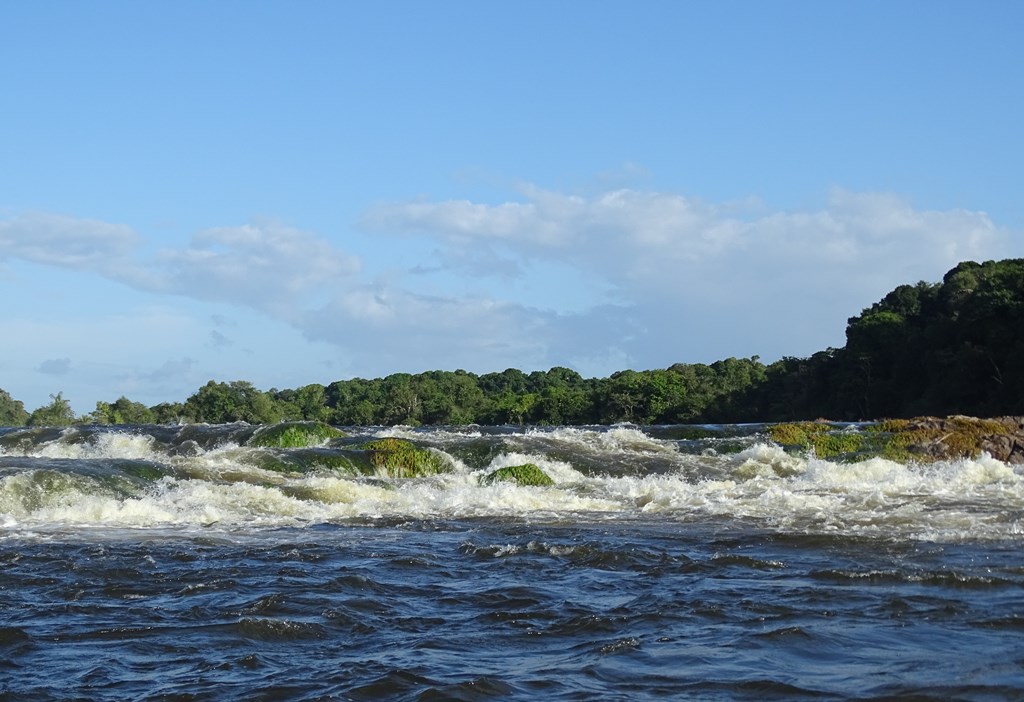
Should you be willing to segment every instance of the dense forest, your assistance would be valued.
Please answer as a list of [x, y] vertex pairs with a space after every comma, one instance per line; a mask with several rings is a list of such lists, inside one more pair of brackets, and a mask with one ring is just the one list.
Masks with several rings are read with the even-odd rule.
[[224, 423], [231, 422], [268, 423], [286, 420], [316, 420], [338, 425], [450, 424], [539, 424], [566, 425], [618, 423], [655, 424], [722, 422], [772, 422], [822, 417], [841, 420], [960, 414], [983, 416], [1024, 414], [1024, 259], [961, 263], [945, 275], [942, 282], [900, 286], [847, 322], [845, 347], [821, 351], [808, 358], [787, 357], [766, 365], [757, 358], [730, 358], [709, 364], [677, 363], [666, 369], [618, 372], [605, 379], [585, 378], [567, 367], [527, 373], [514, 369], [479, 375], [460, 370], [393, 374], [384, 378], [340, 380], [327, 385], [312, 384], [296, 389], [260, 391], [247, 381], [208, 382], [182, 403], [164, 403], [150, 407], [123, 397], [111, 402], [98, 401], [93, 412], [77, 417], [61, 393], [52, 396], [52, 402], [29, 413], [19, 401], [0, 389], [0, 425], [136, 424], [190, 422]]

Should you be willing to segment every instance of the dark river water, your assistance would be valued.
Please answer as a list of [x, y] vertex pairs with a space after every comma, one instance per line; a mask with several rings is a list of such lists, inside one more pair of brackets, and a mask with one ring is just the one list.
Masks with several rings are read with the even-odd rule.
[[[78, 428], [66, 432], [10, 430], [0, 441], [0, 700], [483, 700], [487, 699], [1024, 700], [1024, 476], [990, 457], [923, 466], [874, 459], [844, 464], [784, 453], [751, 427], [716, 428], [709, 439], [665, 428], [358, 430], [319, 449], [344, 454], [369, 436], [402, 435], [447, 457], [451, 471], [431, 478], [361, 478], [314, 465], [294, 472], [266, 471], [265, 451], [245, 446], [244, 428]], [[549, 488], [483, 483], [485, 472], [527, 460], [539, 465], [555, 482]]]

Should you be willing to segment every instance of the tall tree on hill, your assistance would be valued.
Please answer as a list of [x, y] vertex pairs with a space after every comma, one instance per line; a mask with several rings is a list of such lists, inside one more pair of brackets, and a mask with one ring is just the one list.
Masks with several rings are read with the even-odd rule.
[[[940, 285], [922, 283], [900, 286], [848, 322], [846, 347], [829, 370], [835, 381], [830, 403], [849, 419], [855, 414], [896, 417], [923, 414], [1012, 414], [1024, 412], [1024, 258], [981, 263], [964, 262], [948, 272]], [[855, 413], [840, 394], [857, 401]]]

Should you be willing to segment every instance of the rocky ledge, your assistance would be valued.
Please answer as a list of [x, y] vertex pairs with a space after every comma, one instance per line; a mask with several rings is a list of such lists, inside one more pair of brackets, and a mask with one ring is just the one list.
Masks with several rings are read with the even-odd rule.
[[905, 441], [909, 453], [934, 460], [977, 456], [984, 452], [1001, 461], [1013, 464], [1024, 464], [1024, 416], [1010, 416], [985, 419], [961, 416], [943, 417], [920, 417], [907, 420], [890, 420], [881, 424], [893, 430], [893, 437]]
[[872, 456], [881, 456], [897, 460], [933, 461], [978, 456], [984, 453], [1009, 464], [1024, 464], [1024, 416], [985, 418], [950, 416], [884, 420], [864, 426], [853, 432], [849, 426], [822, 421], [776, 424], [767, 428], [768, 437], [788, 449], [813, 451], [820, 457], [856, 460]]

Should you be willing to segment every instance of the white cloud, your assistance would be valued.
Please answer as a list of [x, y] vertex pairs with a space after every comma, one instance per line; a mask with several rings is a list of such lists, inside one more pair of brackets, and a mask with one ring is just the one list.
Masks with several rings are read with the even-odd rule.
[[[561, 363], [568, 357], [620, 357], [623, 350], [638, 366], [665, 365], [677, 360], [708, 360], [729, 355], [805, 354], [841, 342], [846, 319], [900, 283], [936, 279], [961, 260], [1007, 256], [1008, 232], [995, 225], [985, 213], [961, 210], [921, 211], [894, 195], [833, 191], [824, 207], [813, 211], [747, 212], [731, 203], [709, 203], [672, 193], [615, 190], [587, 198], [525, 187], [518, 202], [487, 205], [456, 201], [401, 203], [375, 206], [363, 220], [363, 226], [388, 233], [430, 237], [438, 246], [442, 266], [458, 270], [462, 264], [479, 276], [486, 260], [501, 261], [498, 275], [514, 265], [524, 272], [532, 261], [556, 262], [602, 281], [623, 305], [543, 323], [550, 362]], [[576, 329], [569, 339], [558, 331], [568, 325]], [[465, 252], [476, 248], [487, 253], [474, 258]], [[623, 338], [623, 323], [637, 328]]]
[[139, 237], [130, 227], [93, 220], [74, 218], [56, 214], [34, 212], [24, 214], [6, 221], [0, 221], [0, 258], [9, 258], [111, 275], [117, 272], [139, 244]]
[[312, 234], [271, 222], [211, 229], [198, 233], [186, 249], [166, 249], [160, 253], [154, 275], [146, 284], [150, 289], [212, 301], [230, 302], [287, 316], [310, 295], [318, 298], [321, 286], [332, 287], [359, 272], [359, 261]]
[[96, 274], [143, 291], [175, 294], [207, 301], [228, 302], [287, 316], [294, 307], [311, 301], [323, 303], [330, 296], [323, 291], [344, 283], [360, 271], [360, 261], [313, 234], [272, 222], [209, 229], [196, 234], [185, 248], [164, 248], [153, 261], [139, 257], [141, 237], [129, 226], [47, 213], [30, 213], [0, 222], [0, 259], [15, 259]]
[[511, 366], [538, 367], [547, 361], [548, 329], [551, 323], [551, 314], [528, 309], [514, 303], [485, 298], [425, 296], [395, 287], [374, 285], [360, 287], [341, 295], [326, 307], [305, 317], [301, 326], [308, 338], [329, 343], [344, 349], [350, 371], [358, 375], [384, 375], [397, 371], [461, 368], [474, 371], [500, 369]]
[[196, 362], [195, 360], [189, 357], [184, 357], [180, 359], [172, 359], [165, 362], [153, 370], [138, 374], [138, 378], [146, 381], [157, 382], [173, 381], [190, 377]]
[[[277, 334], [288, 325], [309, 340], [329, 344], [315, 352], [349, 374], [370, 376], [405, 370], [466, 368], [480, 373], [512, 366], [528, 369], [570, 364], [585, 374], [605, 375], [621, 367], [649, 368], [735, 356], [806, 355], [843, 341], [844, 321], [901, 283], [936, 279], [961, 260], [1011, 256], [1009, 232], [995, 225], [985, 213], [962, 210], [920, 210], [894, 195], [833, 191], [820, 209], [773, 212], [759, 203], [711, 203], [671, 193], [619, 189], [584, 197], [525, 186], [514, 201], [495, 204], [453, 201], [384, 204], [371, 208], [361, 222], [383, 241], [390, 235], [424, 238], [434, 253], [404, 274], [389, 270], [387, 279], [361, 270], [359, 261], [319, 236], [270, 222], [204, 230], [183, 247], [164, 249], [151, 261], [138, 256], [139, 237], [124, 226], [38, 214], [0, 222], [0, 256], [95, 273], [144, 291], [247, 307], [261, 313], [230, 333], [191, 330], [199, 345], [260, 349], [244, 368], [237, 365], [243, 354], [230, 354], [234, 372], [280, 374], [279, 359], [261, 359], [272, 345], [258, 343], [260, 334]], [[197, 374], [193, 361], [185, 359], [152, 374], [135, 371], [132, 382], [155, 384]], [[258, 322], [269, 317], [278, 321], [278, 333]], [[219, 329], [229, 324], [223, 315], [210, 318]], [[558, 303], [573, 294], [572, 306]]]
[[781, 263], [854, 265], [868, 262], [883, 263], [899, 252], [928, 270], [997, 249], [1006, 235], [984, 213], [961, 210], [919, 211], [894, 195], [832, 191], [826, 208], [808, 212], [778, 212], [742, 217], [730, 203], [715, 205], [675, 194], [616, 190], [588, 199], [525, 187], [525, 202], [484, 205], [458, 201], [402, 203], [375, 206], [362, 221], [364, 226], [391, 233], [429, 236], [445, 247], [497, 247], [505, 257], [521, 260], [554, 258], [623, 283], [658, 272], [669, 273], [679, 266], [699, 268], [723, 262], [731, 267], [748, 259]]

